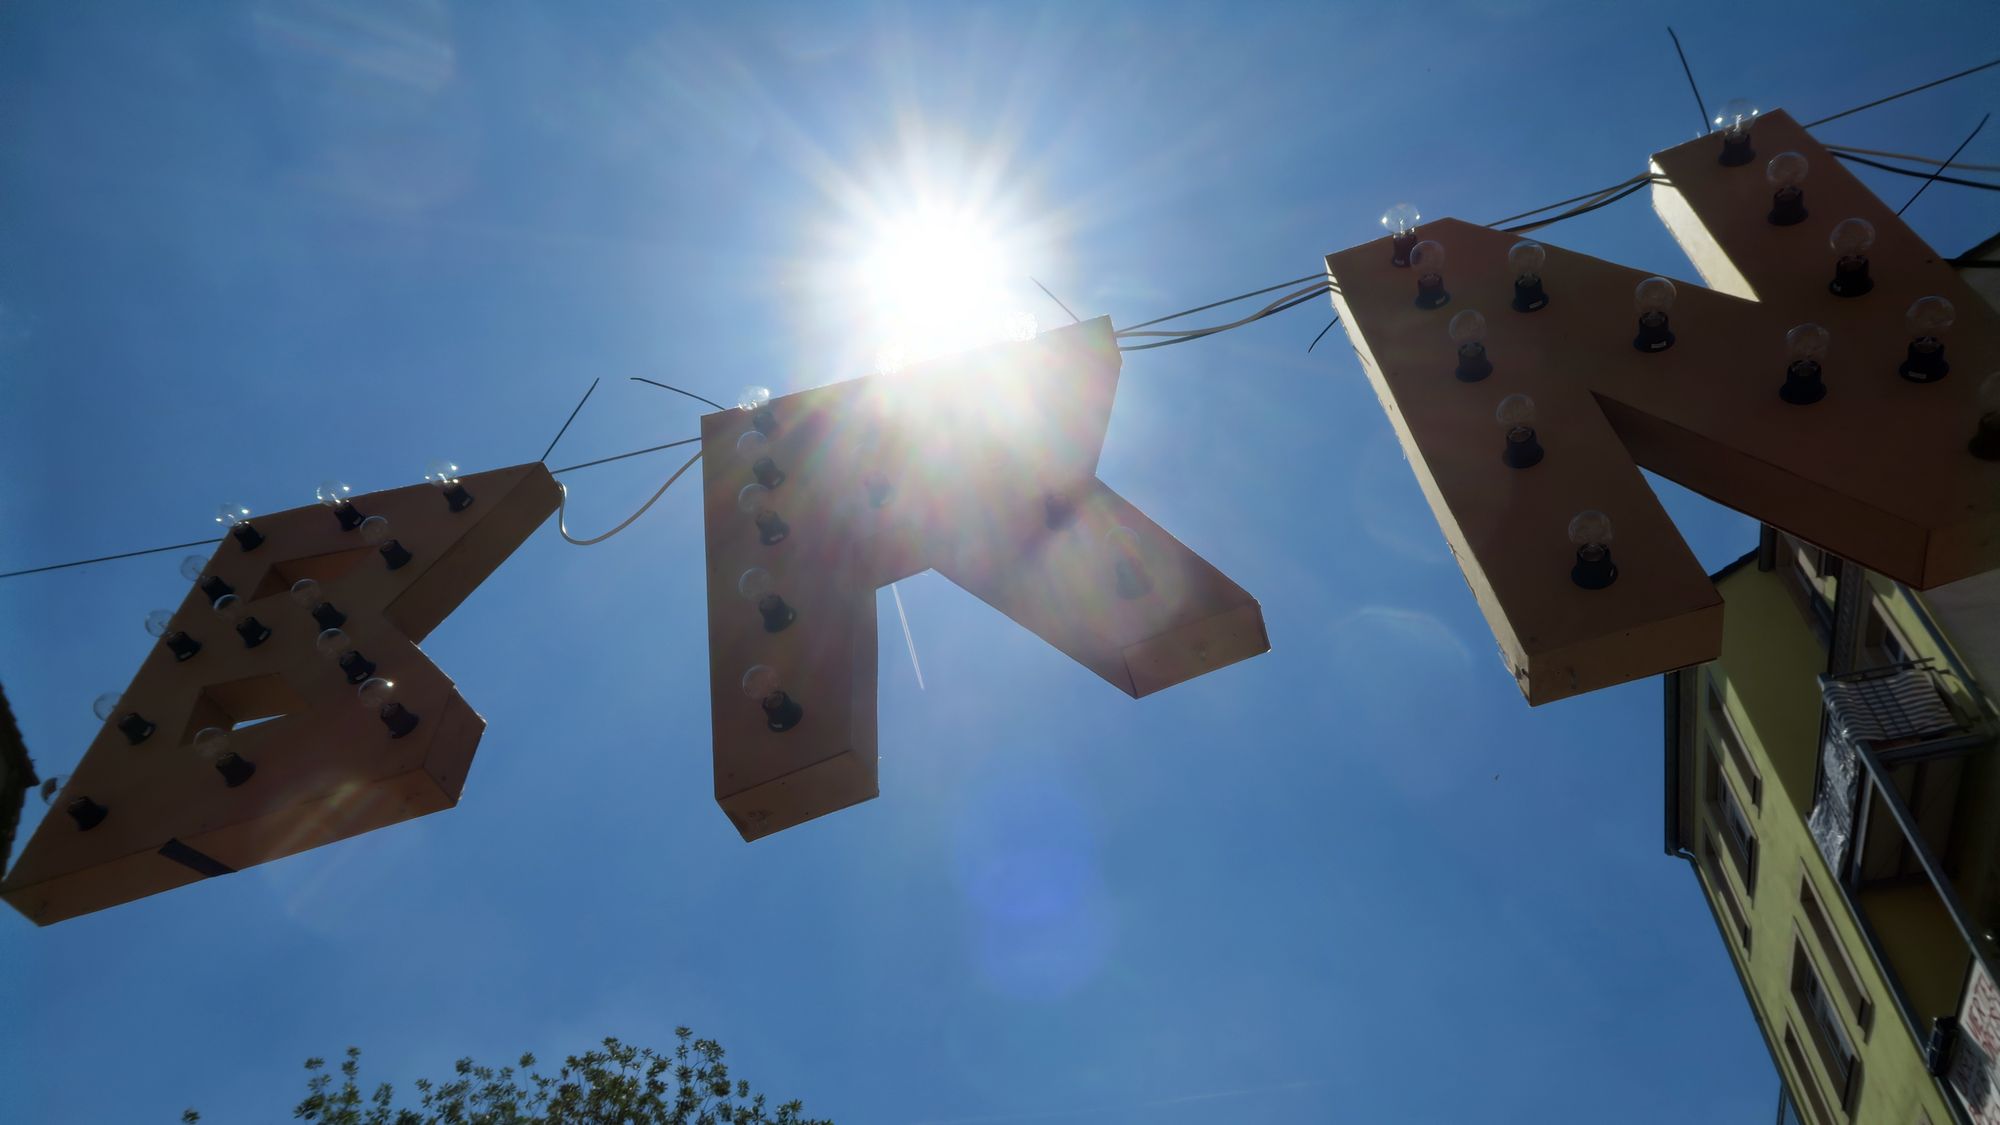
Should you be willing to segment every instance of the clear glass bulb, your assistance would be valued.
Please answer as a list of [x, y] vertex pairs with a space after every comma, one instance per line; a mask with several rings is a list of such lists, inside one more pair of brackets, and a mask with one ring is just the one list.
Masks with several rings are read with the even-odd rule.
[[1713, 125], [1730, 135], [1739, 135], [1749, 128], [1761, 111], [1752, 100], [1741, 98], [1733, 98], [1723, 102], [1713, 119]]
[[1654, 313], [1664, 314], [1671, 309], [1677, 294], [1673, 283], [1664, 277], [1647, 277], [1636, 285], [1634, 292], [1635, 305], [1641, 314]]
[[198, 757], [211, 764], [219, 760], [228, 750], [230, 731], [221, 727], [210, 726], [203, 728], [196, 733], [192, 741], [193, 748]]
[[1401, 235], [1415, 228], [1421, 219], [1419, 211], [1413, 204], [1406, 202], [1399, 202], [1386, 209], [1379, 219], [1382, 226], [1392, 235]]
[[1447, 257], [1445, 249], [1442, 244], [1431, 240], [1425, 240], [1417, 243], [1412, 249], [1410, 255], [1411, 266], [1425, 275], [1433, 275], [1442, 276]]
[[172, 611], [157, 609], [148, 614], [143, 621], [146, 632], [155, 637], [165, 637], [171, 630]]
[[1856, 217], [1851, 217], [1843, 220], [1834, 227], [1829, 238], [1830, 247], [1843, 257], [1853, 257], [1865, 254], [1872, 246], [1875, 239], [1874, 227], [1867, 220]]
[[331, 661], [336, 661], [355, 648], [344, 631], [338, 628], [330, 628], [318, 633], [314, 643], [316, 651], [323, 657]]
[[460, 468], [456, 463], [443, 459], [433, 459], [426, 463], [425, 480], [442, 489], [451, 487], [459, 482]]
[[1502, 426], [1510, 430], [1521, 428], [1530, 428], [1535, 424], [1537, 417], [1536, 406], [1533, 399], [1525, 394], [1516, 393], [1504, 397], [1499, 403], [1495, 412], [1495, 419]]
[[216, 599], [213, 604], [213, 609], [226, 620], [235, 623], [241, 622], [247, 614], [247, 607], [242, 598], [234, 594], [229, 594]]
[[747, 462], [753, 462], [765, 456], [769, 441], [764, 433], [751, 428], [740, 435], [735, 444], [735, 450], [738, 456]]
[[216, 518], [217, 522], [227, 528], [232, 528], [249, 520], [252, 511], [246, 506], [241, 504], [222, 504], [219, 509]]
[[1906, 323], [1913, 336], [1920, 337], [1939, 337], [1951, 328], [1955, 320], [1955, 310], [1950, 301], [1940, 296], [1932, 295], [1919, 298], [1910, 305], [1906, 313]]
[[44, 805], [53, 805], [56, 797], [67, 783], [68, 775], [52, 775], [43, 779], [38, 790], [41, 799]]
[[758, 664], [747, 669], [741, 680], [741, 689], [746, 698], [756, 701], [761, 701], [780, 689], [780, 679], [776, 670], [768, 665]]
[[1477, 309], [1466, 309], [1453, 316], [1448, 325], [1448, 334], [1451, 340], [1462, 347], [1468, 345], [1483, 343], [1486, 334], [1487, 322], [1483, 315]]
[[752, 483], [744, 486], [738, 493], [737, 503], [740, 510], [746, 514], [755, 515], [770, 509], [771, 490], [760, 483]]
[[1605, 513], [1595, 510], [1585, 510], [1574, 516], [1568, 527], [1568, 536], [1571, 542], [1579, 546], [1606, 546], [1612, 541], [1614, 528], [1611, 519]]
[[190, 555], [184, 557], [180, 564], [179, 570], [181, 575], [190, 582], [199, 582], [205, 575], [206, 559], [198, 555]]
[[772, 396], [769, 388], [758, 385], [748, 385], [743, 388], [739, 395], [738, 405], [741, 410], [753, 412], [767, 406]]
[[337, 508], [348, 502], [352, 489], [348, 484], [337, 479], [330, 478], [320, 481], [315, 491], [315, 496], [319, 504], [332, 508]]
[[1809, 169], [1809, 163], [1806, 157], [1798, 152], [1788, 151], [1774, 156], [1766, 165], [1766, 177], [1769, 184], [1778, 189], [1797, 186], [1806, 176]]
[[1807, 322], [1794, 327], [1786, 334], [1786, 343], [1791, 362], [1809, 361], [1817, 363], [1823, 359], [1830, 344], [1830, 332], [1820, 324]]
[[1132, 529], [1119, 524], [1107, 531], [1104, 538], [1106, 546], [1117, 552], [1128, 555], [1135, 554], [1138, 548], [1138, 537]]
[[391, 538], [389, 522], [385, 516], [372, 515], [365, 518], [358, 527], [363, 539], [370, 544], [379, 546], [385, 544]]
[[320, 584], [313, 578], [300, 578], [289, 588], [288, 596], [292, 602], [302, 608], [310, 610], [320, 604], [323, 600]]
[[394, 701], [396, 690], [394, 682], [380, 676], [369, 678], [357, 688], [357, 696], [364, 705], [378, 709]]
[[121, 697], [120, 693], [114, 692], [106, 692], [101, 694], [93, 701], [92, 708], [94, 714], [101, 721], [109, 721], [117, 710]]
[[740, 595], [746, 600], [755, 603], [771, 592], [774, 586], [774, 579], [768, 570], [754, 567], [744, 571], [740, 577], [737, 587]]
[[1507, 256], [1510, 267], [1520, 279], [1538, 279], [1546, 260], [1546, 248], [1537, 242], [1526, 240], [1514, 244], [1509, 250]]

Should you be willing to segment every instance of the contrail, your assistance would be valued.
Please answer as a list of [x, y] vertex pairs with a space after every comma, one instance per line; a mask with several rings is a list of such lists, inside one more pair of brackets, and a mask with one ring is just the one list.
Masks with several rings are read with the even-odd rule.
[[906, 613], [896, 583], [891, 583], [891, 590], [898, 612], [912, 664], [920, 690], [926, 690]]

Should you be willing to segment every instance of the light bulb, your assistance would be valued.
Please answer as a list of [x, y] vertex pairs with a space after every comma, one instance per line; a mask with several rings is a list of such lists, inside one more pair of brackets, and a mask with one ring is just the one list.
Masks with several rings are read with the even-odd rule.
[[1414, 229], [1418, 224], [1421, 218], [1419, 211], [1413, 204], [1406, 202], [1399, 202], [1386, 209], [1379, 220], [1382, 226], [1393, 236], [1403, 235]]
[[1644, 279], [1635, 287], [1634, 298], [1637, 309], [1641, 315], [1659, 314], [1663, 316], [1671, 309], [1677, 294], [1673, 283], [1664, 277], [1655, 276]]
[[741, 690], [746, 698], [760, 702], [780, 690], [780, 681], [777, 671], [768, 665], [758, 664], [747, 669], [741, 680]]
[[372, 545], [381, 546], [390, 541], [390, 524], [387, 518], [380, 515], [371, 515], [362, 521], [359, 528], [364, 540]]
[[348, 502], [352, 489], [348, 484], [337, 479], [330, 478], [319, 482], [314, 493], [319, 504], [331, 508], [338, 508]]
[[1932, 295], [1919, 298], [1910, 305], [1906, 313], [1906, 323], [1912, 335], [1921, 338], [1933, 338], [1942, 336], [1955, 322], [1955, 310], [1950, 301], [1940, 296]]
[[1410, 256], [1412, 267], [1418, 269], [1422, 275], [1441, 277], [1446, 263], [1447, 254], [1442, 244], [1432, 240], [1419, 241], [1412, 249]]
[[774, 581], [769, 571], [763, 568], [753, 567], [744, 571], [740, 577], [737, 587], [739, 593], [745, 600], [755, 603], [773, 590]]
[[379, 709], [387, 707], [395, 702], [396, 688], [394, 681], [381, 677], [371, 677], [357, 687], [357, 696], [364, 705]]
[[1487, 325], [1485, 317], [1476, 309], [1466, 309], [1456, 314], [1450, 321], [1448, 327], [1448, 334], [1451, 340], [1461, 347], [1482, 344], [1485, 337]]
[[172, 612], [164, 609], [156, 609], [148, 614], [144, 620], [144, 625], [146, 632], [157, 638], [165, 637], [171, 630]]
[[1504, 397], [1497, 406], [1494, 419], [1502, 426], [1510, 430], [1533, 427], [1537, 418], [1535, 403], [1531, 397], [1525, 394], [1515, 393]]
[[1104, 537], [1105, 545], [1112, 550], [1128, 556], [1137, 553], [1139, 542], [1136, 533], [1129, 528], [1119, 524], [1108, 530]]
[[1766, 165], [1766, 181], [1775, 188], [1782, 189], [1799, 185], [1809, 172], [1809, 162], [1804, 155], [1794, 151], [1786, 151], [1774, 156]]
[[44, 805], [53, 805], [56, 798], [68, 781], [68, 775], [51, 775], [41, 781], [38, 791]]
[[241, 623], [247, 615], [247, 607], [242, 598], [231, 593], [216, 599], [211, 607], [226, 620], [233, 624]]
[[746, 462], [753, 462], [765, 456], [769, 441], [764, 433], [751, 428], [740, 435], [735, 444], [736, 454]]
[[299, 607], [310, 610], [316, 607], [324, 600], [319, 582], [309, 577], [298, 579], [289, 589], [288, 598]]
[[1538, 279], [1546, 261], [1546, 248], [1537, 242], [1524, 240], [1515, 244], [1509, 249], [1507, 257], [1510, 266], [1514, 271], [1518, 280], [1531, 280]]
[[766, 387], [758, 385], [748, 385], [743, 388], [739, 395], [738, 408], [747, 412], [754, 412], [767, 406], [771, 399], [771, 391]]
[[459, 483], [460, 469], [456, 463], [445, 459], [434, 459], [427, 462], [424, 480], [441, 489], [447, 489]]
[[117, 709], [121, 698], [120, 694], [116, 692], [106, 692], [101, 694], [93, 701], [92, 708], [93, 712], [100, 721], [109, 721]]
[[1595, 510], [1584, 510], [1573, 517], [1568, 526], [1568, 536], [1571, 542], [1582, 548], [1606, 548], [1612, 540], [1614, 531], [1613, 523], [1605, 513]]
[[235, 503], [221, 505], [215, 520], [225, 528], [232, 530], [249, 520], [251, 511], [247, 506]]
[[1734, 98], [1723, 102], [1713, 119], [1713, 126], [1724, 131], [1726, 136], [1738, 136], [1747, 131], [1760, 113], [1758, 106], [1750, 99]]
[[314, 645], [317, 652], [324, 658], [331, 661], [336, 661], [354, 648], [348, 636], [342, 629], [330, 628], [320, 632], [315, 639]]
[[181, 575], [190, 582], [198, 582], [204, 577], [207, 559], [198, 555], [190, 555], [184, 557], [180, 564], [179, 570]]
[[1834, 227], [1829, 238], [1830, 247], [1842, 257], [1857, 257], [1865, 254], [1872, 246], [1875, 239], [1875, 232], [1872, 224], [1862, 218], [1852, 217], [1843, 220]]
[[211, 726], [203, 728], [196, 733], [192, 741], [193, 748], [198, 757], [211, 764], [217, 763], [222, 756], [229, 752], [230, 731], [221, 727]]
[[1823, 360], [1830, 343], [1830, 332], [1820, 324], [1807, 322], [1794, 327], [1786, 334], [1786, 343], [1790, 361], [1794, 363], [1803, 362], [1817, 363]]
[[1129, 600], [1140, 598], [1151, 592], [1153, 585], [1141, 554], [1139, 538], [1132, 529], [1119, 524], [1104, 534], [1104, 542], [1112, 555], [1112, 566], [1119, 597]]
[[744, 486], [738, 493], [737, 502], [739, 509], [746, 514], [757, 515], [771, 510], [771, 490], [760, 483], [752, 483]]

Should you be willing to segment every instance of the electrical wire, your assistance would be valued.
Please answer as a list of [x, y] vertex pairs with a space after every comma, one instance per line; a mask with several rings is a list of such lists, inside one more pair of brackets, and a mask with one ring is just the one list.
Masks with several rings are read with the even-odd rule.
[[698, 442], [704, 439], [697, 437], [676, 441], [552, 470], [550, 475], [557, 475], [581, 469], [600, 465]]
[[1316, 346], [1333, 327], [1339, 323], [1340, 318], [1337, 313], [1312, 341], [1307, 350], [1309, 355]]
[[1487, 227], [1497, 227], [1501, 224], [1510, 222], [1583, 201], [1597, 199], [1644, 179], [1648, 179], [1651, 173], [1641, 173], [1610, 186], [1489, 222]]
[[539, 460], [545, 462], [596, 388], [600, 380], [595, 378], [580, 401], [554, 437]]
[[1284, 303], [1271, 306], [1237, 322], [1196, 331], [1169, 339], [1138, 345], [1120, 345], [1119, 351], [1145, 350], [1187, 342], [1230, 329], [1282, 312], [1312, 300], [1323, 293], [1330, 291], [1325, 285], [1304, 292]]
[[2000, 183], [1966, 179], [1929, 173], [1895, 166], [1868, 158], [1837, 151], [1835, 155], [1844, 160], [1862, 164], [1892, 173], [1944, 183], [1992, 191], [2000, 191]]
[[1932, 157], [1883, 151], [1844, 145], [1826, 144], [1826, 148], [1837, 155], [1848, 154], [1858, 154], [1906, 161], [1931, 167], [1946, 166], [1972, 171], [2000, 172], [2000, 165], [1971, 163], [1952, 160], [1942, 160]]
[[2000, 58], [1899, 92], [1804, 124], [1809, 129], [1886, 103], [2000, 65]]
[[689, 391], [653, 380], [640, 377], [628, 377], [633, 381], [637, 381], [674, 392], [707, 404], [714, 407], [720, 411], [726, 411], [730, 408], [699, 395]]
[[1199, 306], [1127, 326], [1122, 332], [1127, 332], [1242, 300], [1323, 278], [1324, 273], [1316, 273], [1278, 283], [1259, 289]]
[[1658, 178], [1648, 175], [1613, 194], [1600, 197], [1588, 203], [1542, 220], [1500, 228], [1504, 232], [1527, 232], [1588, 213], [1623, 199], [1652, 184]]
[[1063, 302], [1058, 298], [1044, 285], [1031, 276], [1029, 280], [1064, 311], [1071, 318], [1073, 323], [1081, 323], [1079, 317]]
[[1692, 93], [1696, 100], [1701, 117], [1702, 129], [1696, 136], [1706, 135], [1711, 129], [1710, 118], [1677, 34], [1669, 25], [1667, 30], [1672, 40]]
[[1132, 329], [1118, 331], [1114, 335], [1121, 339], [1129, 337], [1180, 337], [1206, 335], [1239, 327], [1276, 312], [1285, 303], [1300, 297], [1308, 297], [1327, 291], [1330, 287], [1329, 282], [1323, 279], [1314, 284], [1278, 298], [1257, 312], [1230, 323], [1199, 329], [1143, 331]]
[[1935, 182], [1949, 164], [1965, 149], [1984, 127], [1992, 114], [1986, 113], [1974, 128], [1943, 162], [1939, 164], [1896, 213], [1899, 217]]
[[697, 450], [640, 508], [622, 522], [603, 534], [589, 539], [577, 539], [568, 532], [566, 525], [567, 487], [559, 484], [561, 495], [558, 510], [558, 530], [566, 541], [577, 546], [588, 546], [603, 542], [621, 532], [641, 517], [702, 455], [702, 450]]

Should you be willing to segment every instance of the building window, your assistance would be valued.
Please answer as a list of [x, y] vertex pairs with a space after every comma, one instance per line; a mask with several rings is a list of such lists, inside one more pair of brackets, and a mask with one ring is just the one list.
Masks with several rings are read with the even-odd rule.
[[1803, 1102], [1795, 1101], [1792, 1106], [1796, 1112], [1809, 1105], [1812, 1112], [1799, 1114], [1810, 1122], [1824, 1123], [1833, 1121], [1832, 1112], [1818, 1084], [1814, 1081], [1812, 1072], [1793, 1026], [1788, 1019], [1782, 1035], [1786, 1058], [1795, 1076], [1792, 1088], [1803, 1096]]
[[1722, 907], [1727, 925], [1736, 935], [1741, 948], [1747, 954], [1750, 948], [1752, 934], [1746, 912], [1738, 899], [1733, 886], [1723, 872], [1714, 832], [1703, 832], [1700, 843], [1700, 856], [1704, 874], [1713, 888], [1712, 892]]
[[1707, 756], [1707, 789], [1712, 818], [1719, 825], [1726, 848], [1747, 897], [1754, 899], [1757, 867], [1757, 840], [1749, 820], [1733, 788], [1721, 770], [1718, 757], [1712, 753]]
[[1720, 745], [1722, 757], [1726, 757], [1748, 790], [1751, 807], [1761, 808], [1762, 777], [1750, 758], [1739, 733], [1727, 712], [1719, 686], [1712, 675], [1706, 679], [1706, 707], [1709, 733], [1714, 745]]
[[1900, 666], [1909, 662], [1913, 650], [1890, 620], [1879, 600], [1870, 599], [1863, 628], [1860, 668]]
[[1809, 1039], [1828, 1079], [1837, 1104], [1844, 1110], [1852, 1111], [1859, 1085], [1860, 1065], [1847, 1030], [1803, 943], [1795, 940], [1791, 986], [1793, 996], [1808, 1023]]
[[1779, 567], [1787, 580], [1785, 584], [1823, 646], [1830, 645], [1833, 625], [1833, 609], [1841, 564], [1839, 559], [1822, 549], [1786, 535], [1780, 552]]
[[1842, 998], [1865, 1039], [1872, 1025], [1872, 1005], [1843, 946], [1838, 940], [1823, 906], [1802, 866], [1799, 897], [1800, 913], [1806, 928], [1819, 947], [1828, 966], [1831, 982]]

